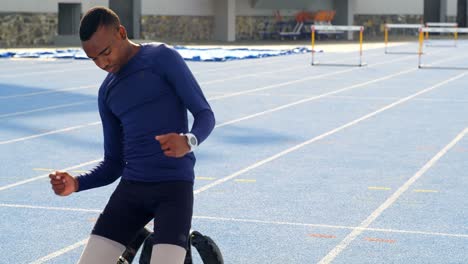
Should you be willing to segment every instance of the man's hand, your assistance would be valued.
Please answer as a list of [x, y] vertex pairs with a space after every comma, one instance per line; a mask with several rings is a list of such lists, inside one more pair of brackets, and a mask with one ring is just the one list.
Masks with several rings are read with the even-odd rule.
[[169, 157], [179, 158], [182, 157], [190, 151], [190, 148], [187, 142], [187, 140], [186, 136], [180, 135], [176, 133], [168, 133], [170, 134], [159, 135], [154, 138], [158, 140], [165, 155]]
[[55, 173], [49, 174], [50, 182], [55, 193], [56, 194], [62, 196], [66, 196], [78, 190], [78, 181], [72, 176], [66, 172], [62, 172], [56, 171]]

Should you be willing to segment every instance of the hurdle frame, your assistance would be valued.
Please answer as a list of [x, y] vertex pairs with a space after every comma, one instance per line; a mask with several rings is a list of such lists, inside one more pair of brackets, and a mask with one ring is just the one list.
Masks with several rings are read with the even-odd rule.
[[[458, 23], [454, 22], [428, 22], [424, 24], [426, 28], [458, 28]], [[458, 31], [454, 32], [455, 45], [455, 47], [458, 39]], [[426, 31], [425, 34], [426, 41], [427, 40], [429, 39], [429, 31]]]
[[[316, 31], [359, 31], [359, 64], [353, 66], [359, 66], [359, 67], [367, 65], [368, 64], [363, 63], [362, 59], [363, 51], [363, 36], [364, 26], [359, 26], [337, 25], [311, 25], [311, 41], [312, 53], [311, 51], [312, 57], [311, 64], [312, 66], [319, 65], [319, 63], [315, 61], [315, 37]], [[334, 65], [332, 64], [325, 64], [328, 65]], [[350, 65], [348, 66], [352, 66], [354, 65]]]
[[460, 33], [468, 33], [468, 28], [461, 28], [457, 27], [449, 28], [441, 28], [443, 27], [436, 28], [424, 27], [419, 29], [419, 37], [418, 64], [418, 68], [423, 68], [422, 59], [423, 50], [425, 38], [425, 36], [428, 32], [447, 33], [454, 33], [457, 37], [459, 32]]
[[419, 29], [425, 26], [422, 24], [393, 24], [387, 23], [385, 24], [384, 25], [384, 38], [385, 46], [384, 53], [386, 54], [390, 53], [388, 51], [388, 38], [389, 40], [388, 32], [389, 32], [391, 28], [400, 29]]

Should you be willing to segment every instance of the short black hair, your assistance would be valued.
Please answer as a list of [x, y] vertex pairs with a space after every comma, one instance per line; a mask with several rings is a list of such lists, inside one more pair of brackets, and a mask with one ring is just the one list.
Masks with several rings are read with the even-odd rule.
[[79, 32], [81, 41], [86, 41], [90, 39], [100, 26], [115, 26], [117, 29], [120, 25], [120, 20], [117, 14], [109, 8], [98, 6], [99, 7], [94, 7], [87, 11], [81, 20], [80, 24], [80, 28]]

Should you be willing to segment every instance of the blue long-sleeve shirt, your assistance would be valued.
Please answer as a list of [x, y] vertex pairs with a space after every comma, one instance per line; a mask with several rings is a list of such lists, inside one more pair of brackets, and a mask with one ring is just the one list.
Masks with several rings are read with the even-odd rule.
[[79, 184], [79, 191], [102, 186], [112, 183], [121, 176], [125, 179], [148, 182], [177, 181], [188, 181], [193, 182], [195, 158], [194, 153], [189, 153], [181, 158], [174, 158], [165, 156], [155, 136], [170, 133], [184, 133], [189, 132], [188, 123], [187, 108], [195, 118], [190, 132], [197, 137], [199, 144], [205, 140], [214, 128], [215, 122], [214, 115], [196, 80], [181, 56], [174, 50], [163, 44], [143, 44], [140, 49], [118, 73], [114, 74], [110, 73], [103, 82], [99, 90], [98, 103], [103, 128], [104, 140], [104, 160], [90, 172], [77, 177]]

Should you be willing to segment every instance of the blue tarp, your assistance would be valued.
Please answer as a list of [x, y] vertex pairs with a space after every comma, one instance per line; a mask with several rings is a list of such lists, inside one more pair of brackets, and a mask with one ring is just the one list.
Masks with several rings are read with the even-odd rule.
[[[254, 49], [242, 48], [235, 49], [213, 48], [208, 48], [204, 49], [198, 48], [189, 48], [181, 46], [175, 46], [174, 48], [178, 51], [185, 60], [194, 61], [224, 61], [244, 59], [260, 58], [265, 57], [286, 55], [310, 52], [310, 49], [303, 47], [298, 47], [293, 49], [281, 50]], [[50, 58], [73, 59], [88, 59], [88, 58], [82, 49], [61, 49], [63, 50], [47, 51], [23, 52], [0, 52], [0, 58]]]
[[260, 58], [265, 57], [275, 56], [286, 55], [309, 52], [310, 50], [304, 47], [300, 47], [292, 49], [286, 50], [277, 50], [255, 49], [241, 48], [235, 49], [213, 48], [208, 49], [192, 48], [188, 48], [180, 46], [175, 46], [176, 50], [180, 53], [185, 60], [198, 61], [224, 61], [244, 59]]

